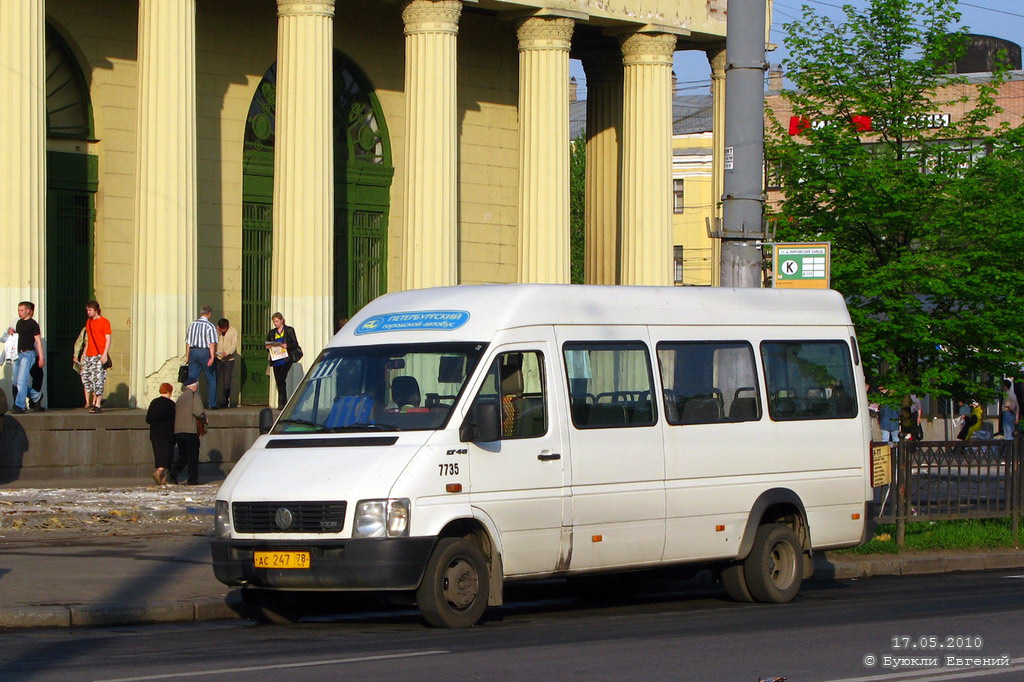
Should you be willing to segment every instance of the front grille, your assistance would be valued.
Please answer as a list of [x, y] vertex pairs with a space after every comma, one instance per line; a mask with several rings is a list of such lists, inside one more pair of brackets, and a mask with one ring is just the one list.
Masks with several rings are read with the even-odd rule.
[[346, 506], [345, 500], [335, 502], [236, 502], [232, 504], [232, 515], [235, 532], [243, 533], [340, 533], [344, 525]]

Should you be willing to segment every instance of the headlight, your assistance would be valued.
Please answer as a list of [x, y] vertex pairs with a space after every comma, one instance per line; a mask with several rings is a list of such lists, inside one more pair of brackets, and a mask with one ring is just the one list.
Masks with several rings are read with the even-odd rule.
[[356, 505], [353, 532], [353, 538], [401, 537], [407, 533], [409, 525], [409, 499], [388, 499], [386, 500], [363, 500]]
[[231, 526], [229, 508], [229, 502], [222, 500], [217, 500], [215, 506], [215, 537], [220, 538], [230, 538]]

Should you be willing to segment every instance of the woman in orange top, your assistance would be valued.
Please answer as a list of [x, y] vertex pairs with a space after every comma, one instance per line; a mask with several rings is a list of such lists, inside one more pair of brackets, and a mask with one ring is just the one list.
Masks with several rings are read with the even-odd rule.
[[93, 299], [86, 304], [86, 311], [88, 318], [86, 324], [86, 335], [87, 341], [85, 353], [81, 361], [82, 369], [81, 375], [85, 392], [93, 396], [92, 405], [88, 408], [90, 413], [100, 413], [105, 386], [106, 371], [111, 365], [109, 358], [109, 353], [111, 342], [111, 327], [109, 321], [101, 315], [100, 304]]

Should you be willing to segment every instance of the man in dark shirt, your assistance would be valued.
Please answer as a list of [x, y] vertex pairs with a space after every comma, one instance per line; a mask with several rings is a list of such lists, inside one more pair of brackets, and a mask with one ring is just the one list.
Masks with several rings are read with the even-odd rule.
[[33, 318], [35, 307], [31, 301], [22, 301], [18, 307], [18, 321], [14, 329], [8, 332], [18, 333], [17, 356], [14, 365], [14, 382], [17, 389], [15, 404], [11, 412], [16, 415], [27, 412], [26, 399], [37, 412], [45, 410], [40, 403], [42, 394], [30, 384], [30, 372], [34, 365], [42, 369], [46, 363], [41, 342], [41, 331], [39, 325]]

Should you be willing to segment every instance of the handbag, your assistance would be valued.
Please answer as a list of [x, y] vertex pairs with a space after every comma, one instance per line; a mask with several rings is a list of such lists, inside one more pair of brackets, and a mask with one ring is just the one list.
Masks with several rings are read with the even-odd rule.
[[288, 357], [290, 362], [295, 363], [299, 362], [303, 356], [303, 352], [300, 346], [296, 342], [293, 346], [289, 346], [288, 351]]
[[105, 370], [111, 369], [113, 365], [112, 360], [108, 354], [108, 359], [102, 364], [102, 368]]
[[178, 383], [185, 384], [188, 382], [189, 376], [189, 368], [187, 364], [179, 366], [177, 380], [178, 378]]
[[207, 421], [205, 417], [196, 418], [197, 435], [201, 437], [207, 434]]

